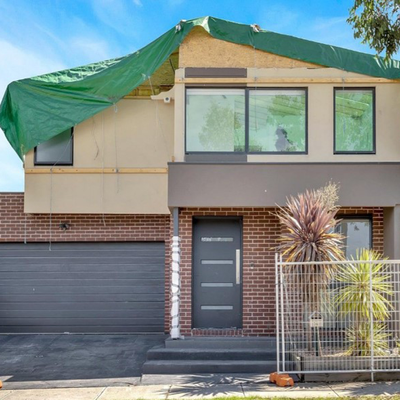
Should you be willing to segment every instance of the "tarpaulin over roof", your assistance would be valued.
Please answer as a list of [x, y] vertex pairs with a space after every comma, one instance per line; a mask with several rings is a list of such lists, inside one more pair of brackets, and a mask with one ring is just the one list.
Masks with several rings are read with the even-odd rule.
[[239, 44], [248, 45], [260, 50], [295, 59], [352, 72], [391, 79], [400, 79], [400, 62], [394, 60], [384, 63], [383, 59], [371, 55], [267, 31], [259, 31], [248, 25], [235, 23], [211, 17], [203, 17], [187, 21], [181, 22], [144, 48], [126, 56], [71, 69], [16, 81], [9, 84], [0, 106], [0, 125], [11, 145], [21, 158], [32, 148], [111, 106], [141, 84], [153, 74], [182, 42], [189, 32], [196, 26], [201, 26], [214, 38]]

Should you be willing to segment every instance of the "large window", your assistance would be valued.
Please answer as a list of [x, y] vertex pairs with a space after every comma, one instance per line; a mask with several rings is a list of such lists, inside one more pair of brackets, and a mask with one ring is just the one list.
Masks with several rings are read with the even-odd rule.
[[306, 89], [214, 89], [192, 88], [187, 90], [186, 97], [186, 153], [193, 153], [212, 152], [229, 153], [307, 153]]
[[188, 89], [186, 100], [186, 148], [188, 152], [245, 152], [245, 90], [241, 89]]
[[335, 132], [334, 147], [335, 153], [348, 153], [352, 154], [365, 153], [375, 153], [375, 132], [374, 89], [370, 88], [335, 88]]
[[250, 90], [249, 99], [249, 152], [264, 152], [273, 153], [278, 152], [291, 153], [295, 152], [306, 153], [306, 95], [305, 90], [260, 90]]
[[338, 231], [345, 237], [344, 242], [344, 250], [346, 259], [353, 257], [355, 258], [357, 249], [361, 249], [364, 248], [368, 249], [372, 248], [372, 226], [371, 219], [367, 217], [349, 217], [345, 216], [338, 225]]
[[35, 152], [34, 165], [73, 165], [73, 145], [72, 128], [69, 129], [54, 137], [47, 141], [42, 143], [35, 148]]

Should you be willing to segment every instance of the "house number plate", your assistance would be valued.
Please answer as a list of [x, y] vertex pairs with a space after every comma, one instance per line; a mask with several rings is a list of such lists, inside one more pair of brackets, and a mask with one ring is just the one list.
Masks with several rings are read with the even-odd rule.
[[313, 328], [322, 328], [323, 326], [323, 319], [321, 318], [314, 318], [310, 319], [310, 327]]

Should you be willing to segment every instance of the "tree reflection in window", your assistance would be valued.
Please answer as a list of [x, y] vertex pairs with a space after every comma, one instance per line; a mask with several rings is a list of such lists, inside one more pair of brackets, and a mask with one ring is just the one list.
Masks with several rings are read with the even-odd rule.
[[373, 89], [337, 89], [335, 92], [335, 152], [374, 152], [374, 127], [373, 104]]
[[245, 152], [245, 91], [241, 89], [187, 89], [186, 118], [186, 147], [187, 151], [198, 152]]
[[204, 149], [210, 151], [215, 151], [219, 150], [223, 151], [227, 151], [227, 145], [230, 151], [233, 144], [233, 151], [238, 152], [244, 152], [245, 148], [244, 137], [244, 127], [237, 113], [229, 106], [223, 106], [214, 101], [210, 105], [209, 109], [205, 117], [204, 125], [202, 127], [199, 138]]

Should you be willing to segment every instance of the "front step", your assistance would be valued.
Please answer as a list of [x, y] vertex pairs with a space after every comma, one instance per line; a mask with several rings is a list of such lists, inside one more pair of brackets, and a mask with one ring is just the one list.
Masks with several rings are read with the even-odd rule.
[[267, 374], [276, 371], [276, 355], [275, 338], [211, 337], [192, 337], [178, 340], [167, 339], [164, 346], [154, 347], [147, 352], [147, 360], [143, 367], [143, 374], [187, 374], [210, 373], [214, 374], [227, 373], [258, 373]]
[[147, 361], [143, 367], [143, 374], [184, 374], [207, 373], [270, 373], [276, 371], [276, 361], [262, 361], [236, 360], [232, 361], [210, 360], [155, 360], [153, 361]]
[[168, 338], [165, 342], [165, 348], [176, 348], [219, 349], [257, 349], [261, 350], [270, 349], [276, 349], [276, 337], [197, 337], [186, 337], [182, 339], [175, 340]]
[[210, 349], [175, 348], [167, 348], [161, 346], [152, 348], [147, 352], [147, 360], [221, 360], [225, 361], [236, 360], [266, 361], [264, 360], [272, 361], [276, 360], [276, 350], [274, 349], [265, 350], [249, 349], [213, 349], [210, 352]]

